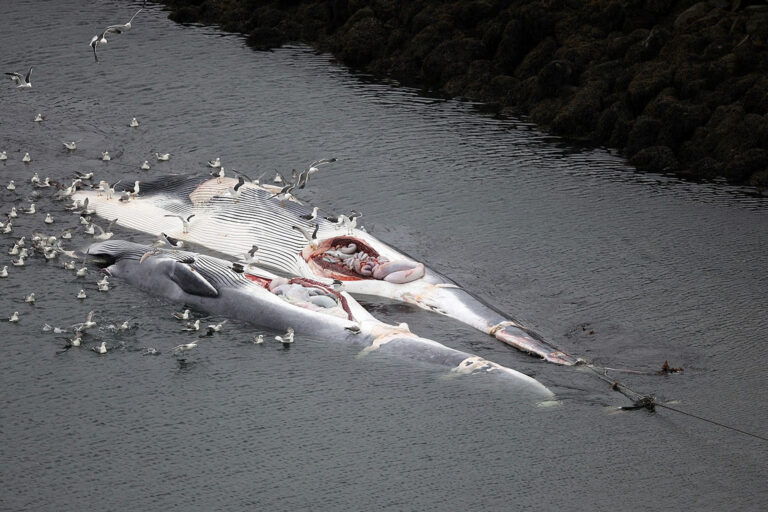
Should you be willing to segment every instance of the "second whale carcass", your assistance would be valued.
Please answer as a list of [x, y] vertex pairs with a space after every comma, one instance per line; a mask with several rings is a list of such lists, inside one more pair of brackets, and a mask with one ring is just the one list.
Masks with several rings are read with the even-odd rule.
[[185, 251], [158, 249], [124, 240], [110, 240], [91, 244], [86, 253], [109, 274], [151, 294], [186, 304], [200, 310], [279, 330], [291, 328], [296, 332], [333, 340], [341, 340], [364, 346], [365, 353], [375, 350], [450, 369], [455, 372], [468, 374], [483, 373], [498, 375], [512, 381], [522, 391], [529, 392], [539, 398], [552, 398], [553, 394], [541, 383], [529, 376], [474, 355], [463, 352], [415, 335], [404, 325], [391, 325], [379, 322], [346, 293], [311, 279], [281, 277], [254, 266], [245, 267], [217, 258]]
[[[155, 235], [165, 233], [182, 240], [212, 249], [229, 256], [241, 258], [256, 244], [260, 265], [293, 275], [325, 281], [341, 279], [349, 293], [384, 297], [412, 304], [456, 319], [493, 336], [503, 342], [556, 364], [575, 365], [578, 359], [557, 349], [510, 317], [482, 301], [449, 279], [358, 228], [331, 222], [319, 216], [310, 222], [304, 219], [310, 210], [295, 201], [281, 201], [273, 187], [247, 182], [239, 186], [236, 194], [231, 193], [237, 184], [236, 179], [180, 176], [170, 176], [142, 183], [140, 195], [125, 202], [97, 190], [78, 190], [73, 197], [81, 202], [88, 198], [90, 206], [102, 217], [117, 220], [118, 224]], [[189, 220], [184, 225], [175, 215]]]

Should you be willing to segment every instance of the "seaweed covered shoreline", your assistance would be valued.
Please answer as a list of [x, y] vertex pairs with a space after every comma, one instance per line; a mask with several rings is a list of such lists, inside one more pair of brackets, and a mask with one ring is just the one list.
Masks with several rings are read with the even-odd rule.
[[342, 63], [359, 70], [450, 97], [484, 102], [501, 113], [526, 116], [545, 130], [578, 141], [615, 148], [641, 171], [668, 173], [691, 179], [725, 178], [728, 182], [768, 189], [768, 3], [764, 0], [523, 0], [515, 2], [496, 0], [411, 1], [389, 0], [162, 0], [171, 10], [170, 19], [182, 23], [218, 24], [223, 30], [246, 34], [248, 44], [259, 50], [299, 41], [335, 55]]

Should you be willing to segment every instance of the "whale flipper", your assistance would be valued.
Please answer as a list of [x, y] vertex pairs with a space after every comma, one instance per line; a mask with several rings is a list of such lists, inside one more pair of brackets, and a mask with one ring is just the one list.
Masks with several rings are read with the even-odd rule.
[[168, 275], [183, 291], [189, 294], [206, 297], [217, 297], [219, 294], [218, 290], [212, 285], [198, 272], [188, 265], [177, 261], [169, 260], [170, 267]]

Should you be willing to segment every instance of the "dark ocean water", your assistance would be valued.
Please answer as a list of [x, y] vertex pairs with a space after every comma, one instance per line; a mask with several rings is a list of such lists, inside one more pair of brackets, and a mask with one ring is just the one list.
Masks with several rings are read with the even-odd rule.
[[[333, 210], [360, 209], [365, 228], [531, 326], [562, 349], [606, 366], [656, 370], [666, 360], [686, 371], [668, 376], [616, 375], [624, 383], [685, 410], [765, 436], [768, 407], [762, 397], [768, 381], [768, 200], [722, 184], [690, 184], [663, 176], [638, 174], [609, 152], [572, 147], [518, 120], [499, 120], [480, 114], [472, 105], [423, 97], [414, 91], [361, 78], [303, 46], [254, 53], [238, 38], [209, 28], [177, 26], [154, 4], [137, 16], [129, 33], [111, 36], [96, 65], [87, 41], [108, 24], [126, 22], [139, 2], [21, 1], [4, 3], [0, 50], [3, 72], [32, 70], [33, 90], [21, 93], [7, 80], [0, 89], [0, 147], [9, 157], [0, 167], [2, 213], [37, 202], [38, 214], [16, 218], [12, 234], [1, 236], [0, 266], [9, 265], [9, 277], [0, 281], [0, 319], [19, 311], [19, 324], [0, 323], [0, 510], [763, 510], [768, 506], [767, 443], [668, 411], [615, 412], [629, 402], [587, 371], [539, 362], [453, 320], [380, 299], [364, 302], [384, 322], [407, 322], [414, 332], [535, 376], [559, 395], [560, 405], [542, 408], [492, 380], [458, 378], [402, 360], [373, 355], [359, 358], [357, 347], [301, 336], [289, 351], [272, 342], [251, 344], [253, 333], [279, 334], [232, 321], [179, 364], [170, 348], [190, 340], [170, 314], [180, 306], [143, 294], [114, 279], [109, 293], [97, 292], [95, 268], [83, 279], [36, 255], [23, 268], [10, 267], [12, 241], [38, 231], [54, 234], [78, 221], [45, 191], [33, 198], [32, 173], [65, 181], [76, 171], [92, 171], [111, 182], [180, 173], [206, 173], [205, 161], [220, 156], [225, 166], [254, 174], [299, 168], [320, 157], [335, 156], [338, 162], [319, 173], [301, 199]], [[114, 350], [101, 357], [83, 347], [57, 354], [63, 342], [41, 328], [81, 322], [92, 309], [99, 324], [86, 338], [87, 347], [105, 341]], [[116, 236], [146, 243], [148, 236], [118, 228]], [[108, 328], [130, 318], [135, 328], [123, 334]], [[83, 247], [89, 238], [79, 230], [68, 246]], [[156, 162], [154, 152], [171, 152], [170, 162]], [[80, 140], [73, 154], [63, 148], [64, 141]], [[22, 302], [28, 292], [37, 293], [34, 307]], [[18, 184], [16, 193], [4, 189], [10, 178]], [[160, 356], [143, 355], [146, 347], [158, 348]], [[74, 298], [81, 287], [89, 296], [82, 302]], [[56, 220], [50, 227], [42, 222], [49, 211]], [[150, 171], [138, 170], [144, 159], [153, 164]], [[141, 126], [127, 127], [134, 115]]]

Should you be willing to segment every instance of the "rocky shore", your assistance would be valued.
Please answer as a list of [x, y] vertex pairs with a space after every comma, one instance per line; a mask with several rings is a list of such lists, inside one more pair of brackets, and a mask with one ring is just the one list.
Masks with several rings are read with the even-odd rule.
[[768, 188], [768, 3], [764, 0], [523, 0], [512, 2], [497, 0], [411, 1], [399, 0], [161, 0], [171, 9], [170, 18], [181, 23], [195, 22], [219, 25], [223, 30], [247, 34], [247, 43], [260, 50], [300, 41], [329, 52], [350, 67], [447, 96], [483, 102], [503, 113], [526, 116], [547, 131], [586, 143], [616, 148], [640, 170], [668, 173], [692, 179], [724, 178], [732, 183]]

